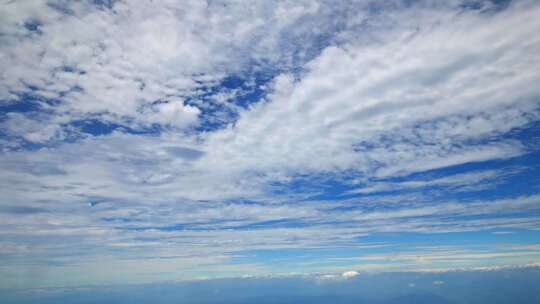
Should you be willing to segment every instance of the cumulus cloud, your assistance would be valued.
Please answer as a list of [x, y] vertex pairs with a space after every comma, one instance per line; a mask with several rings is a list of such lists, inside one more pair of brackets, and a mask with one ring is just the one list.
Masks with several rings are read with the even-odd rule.
[[170, 125], [180, 128], [184, 128], [195, 123], [200, 112], [197, 107], [186, 105], [182, 102], [174, 101], [164, 103], [160, 103], [151, 107], [148, 111], [144, 112], [144, 120], [147, 120], [149, 124], [155, 123], [167, 126]]
[[348, 279], [356, 277], [360, 274], [359, 273], [355, 271], [346, 271], [348, 272], [344, 272], [342, 275], [343, 278]]

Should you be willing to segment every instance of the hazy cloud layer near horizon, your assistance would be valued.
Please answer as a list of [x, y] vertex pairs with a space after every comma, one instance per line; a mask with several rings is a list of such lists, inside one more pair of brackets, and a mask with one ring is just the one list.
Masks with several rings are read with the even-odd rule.
[[0, 260], [1, 288], [147, 282], [249, 275], [376, 270], [435, 270], [529, 264], [540, 262], [540, 133], [539, 122], [540, 72], [540, 4], [536, 1], [323, 1], [33, 1], [0, 1]]

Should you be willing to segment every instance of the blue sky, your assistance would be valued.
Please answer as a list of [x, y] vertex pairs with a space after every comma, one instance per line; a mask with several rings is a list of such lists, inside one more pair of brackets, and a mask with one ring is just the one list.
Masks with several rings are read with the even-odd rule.
[[303, 276], [350, 279], [362, 273], [401, 272], [438, 273], [459, 270], [493, 270], [540, 266], [540, 49], [540, 5], [535, 1], [318, 1], [51, 1], [0, 1], [0, 270], [0, 288], [26, 288], [152, 283], [221, 278]]

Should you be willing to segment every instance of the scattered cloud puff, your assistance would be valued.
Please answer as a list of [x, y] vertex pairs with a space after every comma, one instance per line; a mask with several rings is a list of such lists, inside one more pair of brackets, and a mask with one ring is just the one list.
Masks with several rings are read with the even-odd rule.
[[496, 231], [494, 232], [493, 233], [493, 234], [498, 235], [509, 235], [514, 233], [511, 231]]
[[[538, 166], [535, 162], [540, 90], [540, 38], [540, 5], [534, 1], [512, 1], [506, 6], [485, 0], [470, 8], [465, 0], [434, 4], [430, 1], [345, 1], [247, 1], [115, 1], [106, 6], [90, 1], [50, 1], [5, 1], [0, 4], [0, 186], [3, 195], [0, 201], [0, 254], [6, 254], [9, 265], [2, 269], [7, 284], [18, 285], [21, 267], [37, 267], [41, 274], [28, 285], [65, 281], [85, 272], [87, 283], [102, 282], [98, 269], [118, 269], [111, 281], [122, 281], [136, 273], [166, 273], [188, 277], [213, 277], [270, 273], [273, 265], [259, 252], [322, 248], [357, 248], [364, 238], [390, 233], [471, 233], [488, 230], [490, 234], [539, 229], [539, 187], [523, 187], [523, 180], [538, 181]], [[393, 268], [387, 262], [400, 261], [411, 267], [444, 268], [451, 257], [429, 250], [397, 256], [382, 252], [362, 255], [359, 270]], [[460, 267], [487, 257], [517, 263], [532, 263], [538, 257], [532, 249], [515, 252], [461, 252]], [[305, 264], [303, 270], [343, 273], [340, 278], [356, 277], [351, 265]], [[156, 278], [151, 274], [135, 278], [142, 281]], [[20, 264], [19, 255], [31, 262]]]
[[348, 279], [353, 278], [358, 276], [360, 274], [356, 271], [346, 271], [348, 272], [344, 272], [342, 275], [343, 278]]
[[[69, 2], [61, 1], [33, 1], [22, 3], [18, 1], [3, 3], [0, 13], [2, 17], [2, 42], [0, 62], [3, 72], [1, 76], [0, 99], [13, 102], [21, 101], [28, 94], [49, 100], [61, 101], [61, 105], [50, 109], [53, 115], [65, 115], [75, 120], [98, 116], [102, 120], [139, 127], [154, 123], [167, 124], [182, 129], [195, 123], [197, 110], [183, 104], [182, 99], [192, 98], [197, 101], [201, 89], [215, 84], [230, 74], [242, 73], [255, 64], [285, 68], [291, 66], [293, 60], [307, 60], [317, 38], [334, 30], [333, 18], [335, 14], [348, 8], [310, 1], [265, 3], [253, 2], [249, 5], [231, 2], [194, 0], [178, 2], [170, 1], [157, 5], [148, 1], [119, 1], [112, 3], [109, 10], [90, 1]], [[312, 31], [315, 24], [319, 26], [319, 32]]]

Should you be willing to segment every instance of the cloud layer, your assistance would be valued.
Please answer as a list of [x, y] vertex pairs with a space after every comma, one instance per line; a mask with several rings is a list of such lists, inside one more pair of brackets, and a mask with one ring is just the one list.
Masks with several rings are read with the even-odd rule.
[[[0, 3], [0, 171], [0, 254], [7, 263], [0, 271], [13, 276], [25, 269], [39, 272], [35, 278], [4, 279], [5, 286], [70, 283], [120, 282], [131, 276], [142, 282], [155, 280], [159, 273], [173, 270], [166, 278], [186, 278], [266, 273], [280, 265], [266, 261], [262, 252], [293, 249], [379, 247], [362, 239], [385, 233], [461, 233], [500, 229], [538, 231], [540, 204], [538, 182], [538, 117], [540, 49], [540, 6], [533, 1], [513, 1], [505, 5], [494, 1], [433, 3], [429, 1], [390, 1], [383, 3], [364, 1], [282, 1], [241, 3], [236, 1], [111, 1], [5, 1]], [[505, 255], [492, 249], [462, 256], [459, 265], [469, 266], [485, 254], [496, 254], [495, 264], [537, 262], [538, 249], [523, 249]], [[433, 249], [400, 257], [412, 267], [435, 269], [449, 266]], [[307, 265], [299, 272], [334, 270], [352, 274], [350, 265], [335, 264], [330, 259]], [[383, 269], [388, 253], [378, 252], [377, 258], [367, 256], [359, 261], [377, 261], [365, 268]], [[105, 279], [100, 272], [112, 267], [118, 274]]]

